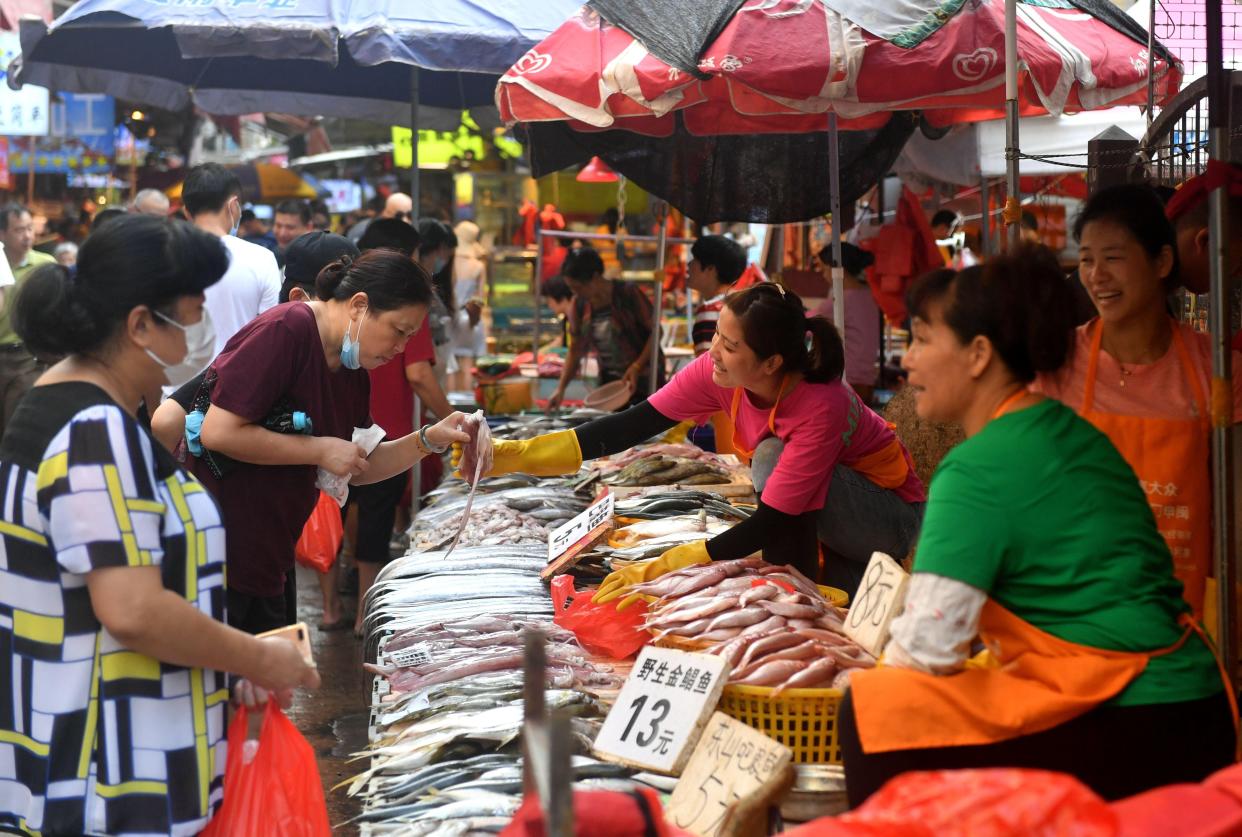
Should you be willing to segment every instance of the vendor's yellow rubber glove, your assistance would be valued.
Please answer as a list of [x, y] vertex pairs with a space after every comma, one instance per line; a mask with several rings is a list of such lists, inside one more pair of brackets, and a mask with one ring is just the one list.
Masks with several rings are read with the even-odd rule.
[[[694, 565], [709, 563], [711, 559], [706, 547], [706, 541], [697, 541], [673, 547], [654, 560], [615, 571], [608, 575], [592, 598], [593, 602], [604, 603], [623, 596], [633, 586], [659, 577], [665, 574]], [[640, 594], [633, 594], [620, 603], [616, 609], [624, 610], [640, 598]]]
[[[526, 440], [498, 440], [493, 443], [493, 466], [485, 476], [497, 476], [517, 472], [521, 472], [536, 476], [556, 476], [576, 473], [582, 464], [582, 453], [574, 430], [563, 430]], [[462, 449], [461, 444], [453, 444], [452, 467], [455, 472], [459, 471]]]

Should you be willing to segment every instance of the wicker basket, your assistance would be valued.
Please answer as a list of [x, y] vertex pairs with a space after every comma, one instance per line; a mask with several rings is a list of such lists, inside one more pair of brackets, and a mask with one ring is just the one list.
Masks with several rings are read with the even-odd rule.
[[773, 697], [774, 688], [730, 684], [724, 688], [719, 706], [721, 711], [761, 732], [792, 750], [794, 764], [840, 764], [841, 760], [838, 738], [838, 716], [844, 692], [837, 689], [810, 688], [806, 689], [788, 689]]

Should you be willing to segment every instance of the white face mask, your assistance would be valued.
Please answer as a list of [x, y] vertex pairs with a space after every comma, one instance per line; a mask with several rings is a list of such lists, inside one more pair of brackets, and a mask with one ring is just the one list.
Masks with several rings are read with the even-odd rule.
[[173, 387], [179, 387], [193, 378], [207, 366], [214, 359], [216, 337], [209, 311], [204, 307], [200, 321], [194, 324], [184, 325], [156, 311], [151, 312], [169, 324], [181, 330], [185, 336], [186, 347], [187, 351], [182, 361], [174, 364], [167, 363], [149, 349], [145, 349], [146, 354], [163, 368], [167, 384]]

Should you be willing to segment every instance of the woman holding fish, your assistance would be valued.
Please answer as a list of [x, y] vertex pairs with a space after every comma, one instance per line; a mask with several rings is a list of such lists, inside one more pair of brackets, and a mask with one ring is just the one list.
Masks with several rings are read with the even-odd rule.
[[[410, 468], [417, 460], [470, 437], [460, 429], [465, 416], [455, 412], [438, 423], [367, 449], [352, 440], [356, 429], [371, 426], [368, 370], [379, 367], [403, 351], [409, 338], [426, 323], [432, 292], [428, 274], [401, 251], [377, 249], [356, 258], [346, 256], [324, 267], [316, 279], [317, 300], [283, 304], [257, 317], [234, 336], [209, 368], [203, 386], [211, 401], [201, 426], [201, 447], [236, 461], [236, 466], [218, 475], [201, 457], [193, 460], [195, 472], [221, 504], [228, 543], [228, 599], [230, 624], [255, 634], [297, 621], [287, 576], [293, 572], [295, 545], [320, 493], [316, 483], [333, 477], [357, 485], [375, 484]], [[268, 430], [267, 418], [281, 405], [305, 413], [310, 419], [310, 434]]]
[[798, 296], [778, 285], [765, 282], [727, 297], [711, 347], [648, 400], [626, 411], [576, 428], [527, 440], [496, 442], [494, 475], [517, 471], [545, 475], [575, 473], [583, 459], [615, 454], [688, 419], [703, 422], [721, 410], [730, 415], [734, 426], [734, 448], [751, 463], [760, 506], [754, 515], [724, 533], [668, 551], [658, 559], [611, 574], [596, 596], [604, 602], [621, 595], [628, 587], [693, 564], [741, 558], [762, 550], [771, 562], [793, 564], [811, 578], [819, 576], [820, 542], [827, 548], [824, 583], [854, 590], [873, 551], [880, 550], [901, 559], [908, 554], [918, 529], [925, 494], [907, 453], [884, 420], [867, 407], [841, 379], [844, 363], [842, 342], [835, 328], [824, 318], [807, 316]]
[[[1004, 766], [1071, 772], [1107, 800], [1167, 784], [1199, 781], [1233, 761], [1235, 705], [1232, 710], [1216, 663], [1176, 579], [1171, 555], [1131, 468], [1105, 436], [1063, 404], [1029, 391], [1036, 376], [1063, 366], [1074, 342], [1071, 292], [1050, 249], [1029, 247], [960, 272], [940, 270], [923, 277], [910, 291], [914, 341], [904, 361], [922, 419], [962, 425], [967, 438], [945, 457], [934, 478], [903, 611], [893, 624], [881, 667], [853, 673], [838, 723], [850, 804], [858, 805], [893, 776], [906, 771]], [[968, 660], [977, 636], [988, 650]], [[865, 584], [851, 607], [867, 607]]]

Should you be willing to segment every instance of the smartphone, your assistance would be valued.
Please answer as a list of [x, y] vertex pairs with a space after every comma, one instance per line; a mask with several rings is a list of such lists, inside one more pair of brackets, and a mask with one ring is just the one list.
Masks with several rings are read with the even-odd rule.
[[309, 632], [306, 623], [300, 622], [282, 628], [276, 629], [259, 634], [258, 638], [278, 637], [292, 642], [297, 646], [308, 663], [314, 664], [313, 654], [309, 639]]

